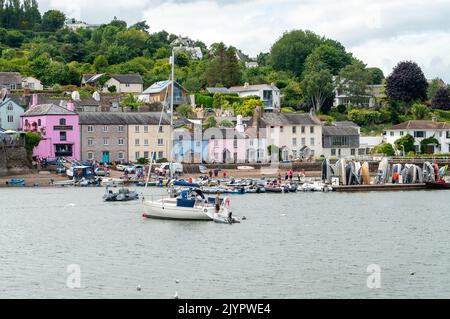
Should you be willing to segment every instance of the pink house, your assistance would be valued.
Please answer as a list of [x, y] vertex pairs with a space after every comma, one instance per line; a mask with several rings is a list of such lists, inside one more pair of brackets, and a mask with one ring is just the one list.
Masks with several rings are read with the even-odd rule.
[[246, 163], [246, 139], [244, 134], [239, 132], [234, 129], [224, 128], [212, 128], [205, 131], [203, 135], [203, 150], [204, 148], [203, 160], [208, 163]]
[[21, 117], [21, 127], [23, 131], [34, 131], [38, 133], [42, 136], [42, 140], [33, 152], [33, 156], [46, 159], [54, 159], [62, 157], [74, 160], [80, 160], [80, 144], [79, 117], [75, 110], [73, 102], [68, 102], [66, 108], [52, 104], [37, 104], [37, 97], [33, 95], [33, 100], [29, 108]]

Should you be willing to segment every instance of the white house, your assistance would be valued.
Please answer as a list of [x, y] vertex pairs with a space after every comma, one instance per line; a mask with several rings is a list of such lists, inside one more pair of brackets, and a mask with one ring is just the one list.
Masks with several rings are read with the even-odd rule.
[[11, 98], [7, 98], [2, 102], [0, 102], [0, 128], [6, 130], [10, 130], [17, 131], [20, 126], [20, 119], [24, 112], [24, 108], [17, 103]]
[[264, 113], [261, 119], [261, 127], [265, 130], [264, 134], [266, 138], [267, 146], [277, 146], [281, 152], [281, 156], [283, 160], [288, 160], [302, 158], [318, 157], [323, 155], [322, 136], [322, 124], [318, 117], [312, 114], [300, 113]]
[[[409, 134], [414, 137], [415, 141], [416, 152], [420, 152], [420, 142], [427, 138], [434, 137], [439, 141], [440, 145], [428, 145], [428, 153], [433, 154], [443, 154], [450, 153], [450, 124], [442, 122], [438, 122], [435, 118], [432, 120], [419, 120], [403, 122], [388, 129], [384, 132], [384, 141], [393, 145], [399, 139]], [[397, 150], [398, 154], [402, 154], [403, 150]]]
[[281, 105], [281, 97], [280, 90], [273, 83], [269, 85], [268, 84], [250, 85], [249, 83], [245, 83], [244, 86], [238, 86], [229, 88], [229, 92], [233, 93], [237, 93], [240, 97], [255, 96], [259, 96], [265, 107], [266, 108], [280, 109]]
[[30, 77], [23, 77], [22, 80], [22, 86], [31, 90], [35, 90], [40, 91], [44, 90], [44, 86], [42, 85], [41, 81], [33, 77], [29, 76]]
[[110, 79], [104, 84], [103, 88], [103, 92], [106, 93], [109, 91], [108, 88], [115, 87], [117, 93], [125, 93], [140, 94], [143, 92], [143, 88], [144, 82], [142, 78], [139, 74], [115, 74], [117, 75], [112, 75]]

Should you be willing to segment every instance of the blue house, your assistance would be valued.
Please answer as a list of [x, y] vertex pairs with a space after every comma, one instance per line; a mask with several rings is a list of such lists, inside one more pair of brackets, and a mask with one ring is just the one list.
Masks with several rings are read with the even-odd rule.
[[19, 130], [20, 126], [20, 119], [24, 112], [24, 108], [12, 99], [7, 97], [4, 101], [0, 102], [0, 128], [7, 130], [11, 130], [15, 131]]
[[191, 130], [184, 128], [179, 128], [174, 130], [173, 137], [173, 158], [175, 162], [188, 163], [202, 163], [203, 157], [203, 143], [201, 135], [196, 140], [195, 134]]

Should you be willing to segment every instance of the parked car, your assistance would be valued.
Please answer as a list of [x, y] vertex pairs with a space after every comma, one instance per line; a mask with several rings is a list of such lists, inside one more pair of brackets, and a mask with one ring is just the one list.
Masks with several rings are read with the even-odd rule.
[[[171, 164], [169, 163], [162, 163], [160, 166], [155, 169], [156, 173], [164, 174], [168, 174], [169, 172], [170, 166]], [[183, 165], [180, 163], [172, 163], [172, 167], [174, 173], [181, 174], [183, 173]]]
[[124, 171], [126, 171], [130, 174], [135, 174], [138, 169], [145, 169], [145, 166], [143, 165], [130, 165], [125, 167]]
[[124, 171], [127, 167], [128, 166], [123, 164], [120, 164], [116, 165], [116, 170], [120, 171]]
[[110, 176], [110, 173], [108, 169], [108, 171], [103, 168], [98, 168], [96, 169], [95, 170], [95, 174], [98, 176]]

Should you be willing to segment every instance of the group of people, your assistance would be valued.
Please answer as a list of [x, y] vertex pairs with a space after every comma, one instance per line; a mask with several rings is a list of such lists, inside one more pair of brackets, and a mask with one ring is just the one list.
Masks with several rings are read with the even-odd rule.
[[[293, 169], [290, 169], [285, 175], [285, 180], [286, 182], [289, 181], [292, 183], [294, 180], [294, 173]], [[305, 170], [302, 170], [302, 172], [297, 171], [296, 175], [298, 182], [301, 182], [301, 179], [306, 177], [306, 175]], [[281, 174], [279, 171], [278, 178], [278, 180], [281, 184], [282, 178]]]
[[[210, 179], [214, 177], [214, 178], [218, 178], [219, 176], [219, 169], [215, 168], [217, 169], [211, 170], [210, 170], [208, 174]], [[224, 170], [225, 171], [222, 171], [223, 178], [226, 179], [228, 176], [228, 172]]]

